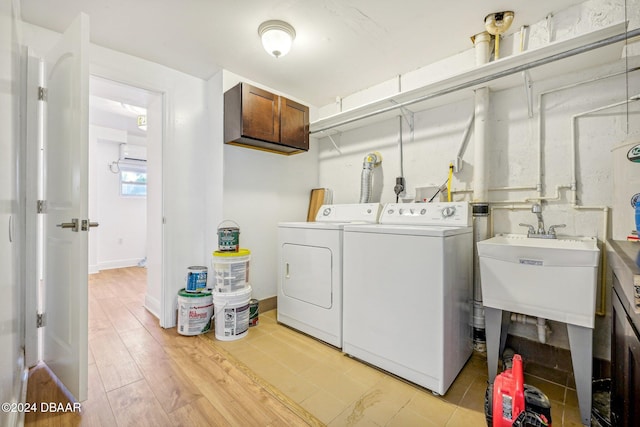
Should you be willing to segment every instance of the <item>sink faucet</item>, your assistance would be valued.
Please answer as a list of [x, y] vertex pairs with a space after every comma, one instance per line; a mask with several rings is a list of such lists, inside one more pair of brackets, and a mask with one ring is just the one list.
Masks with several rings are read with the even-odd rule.
[[533, 204], [531, 210], [532, 213], [536, 214], [538, 222], [538, 228], [536, 229], [533, 225], [521, 223], [518, 225], [528, 227], [527, 237], [531, 238], [535, 238], [556, 239], [556, 229], [566, 227], [566, 225], [562, 224], [554, 225], [550, 226], [548, 231], [545, 231], [544, 221], [542, 214], [542, 209], [540, 204]]
[[542, 215], [542, 209], [540, 204], [533, 204], [531, 210], [532, 213], [536, 214], [538, 221], [538, 225], [537, 234], [546, 234], [544, 225], [544, 221]]

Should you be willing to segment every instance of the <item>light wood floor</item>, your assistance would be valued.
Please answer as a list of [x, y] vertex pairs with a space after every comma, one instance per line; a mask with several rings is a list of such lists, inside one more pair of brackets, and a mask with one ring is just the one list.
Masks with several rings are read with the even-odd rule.
[[[277, 323], [275, 310], [260, 314], [260, 324], [250, 329], [247, 337], [234, 341], [216, 341], [213, 331], [196, 337], [179, 336], [174, 329], [166, 330], [159, 327], [157, 320], [142, 307], [147, 271], [141, 267], [105, 271], [89, 277], [89, 399], [82, 403], [82, 413], [46, 413], [27, 414], [26, 426], [248, 426], [379, 426], [482, 427], [486, 425], [483, 407], [487, 380], [486, 359], [475, 353], [444, 396], [434, 396], [427, 390], [409, 384], [350, 358], [338, 350]], [[553, 424], [557, 426], [580, 426], [575, 387], [567, 377], [552, 379], [548, 372], [534, 372], [529, 364], [525, 369], [525, 382], [543, 390], [551, 400]], [[43, 366], [30, 373], [27, 402], [67, 402]]]
[[[316, 418], [275, 390], [261, 384], [233, 364], [206, 339], [200, 336], [187, 337], [176, 334], [175, 328], [167, 330], [160, 328], [156, 319], [142, 305], [146, 283], [146, 270], [141, 268], [107, 270], [89, 277], [89, 381], [88, 400], [81, 403], [82, 412], [50, 413], [39, 412], [26, 414], [25, 421], [26, 426], [224, 426], [293, 426], [322, 425]], [[39, 366], [31, 370], [27, 393], [27, 402], [69, 402], [51, 378], [46, 367]]]

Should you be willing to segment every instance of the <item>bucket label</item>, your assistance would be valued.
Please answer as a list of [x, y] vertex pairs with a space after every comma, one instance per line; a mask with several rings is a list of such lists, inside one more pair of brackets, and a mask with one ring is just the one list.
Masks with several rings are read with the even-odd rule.
[[628, 152], [627, 155], [627, 159], [632, 162], [639, 163], [640, 163], [640, 144], [633, 146]]
[[207, 270], [203, 271], [189, 271], [187, 274], [187, 278], [185, 288], [186, 291], [191, 292], [197, 292], [201, 290], [206, 288], [207, 280]]
[[178, 319], [178, 333], [185, 335], [197, 335], [209, 331], [211, 324], [211, 318], [213, 314], [213, 302], [201, 302], [196, 304], [189, 301], [179, 302]]
[[634, 207], [634, 210], [637, 204], [639, 200], [640, 202], [640, 193], [636, 193], [631, 197], [630, 202], [633, 209]]
[[232, 251], [237, 252], [239, 248], [239, 229], [234, 227], [230, 228], [221, 228], [218, 230], [219, 242], [219, 251]]
[[216, 289], [219, 291], [232, 291], [243, 288], [249, 284], [249, 261], [245, 261], [226, 263], [218, 262], [214, 259], [213, 266], [216, 282]]
[[242, 334], [248, 330], [249, 312], [249, 304], [235, 308], [225, 308], [224, 313], [224, 336], [229, 337], [237, 336]]
[[[225, 307], [216, 312], [214, 317], [215, 331], [216, 338], [224, 340], [232, 340], [243, 337], [247, 333], [249, 326], [249, 306], [248, 300], [241, 305], [236, 307]], [[220, 302], [214, 301], [214, 306]]]

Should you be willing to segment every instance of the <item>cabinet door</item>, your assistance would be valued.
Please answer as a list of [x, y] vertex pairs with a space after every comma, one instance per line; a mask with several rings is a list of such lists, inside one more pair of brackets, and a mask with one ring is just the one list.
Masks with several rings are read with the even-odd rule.
[[[612, 388], [611, 393], [611, 412], [614, 425], [622, 427], [628, 426], [628, 424], [623, 422], [628, 407], [627, 388], [627, 371], [626, 360], [627, 352], [625, 335], [626, 323], [626, 316], [623, 308], [619, 300], [618, 294], [614, 290], [612, 293], [612, 326], [611, 349]], [[614, 275], [614, 281], [618, 279]]]
[[628, 368], [627, 377], [628, 403], [629, 401], [628, 413], [625, 420], [629, 426], [637, 425], [640, 420], [640, 335], [628, 318], [627, 331], [627, 348]]
[[281, 105], [280, 140], [281, 144], [302, 149], [306, 151], [309, 149], [309, 108], [301, 104], [295, 102], [281, 96]]
[[[611, 348], [612, 352], [612, 375], [611, 408], [612, 420], [617, 427], [627, 427], [636, 426], [640, 417], [640, 378], [640, 335], [625, 312], [615, 289], [612, 296], [613, 303], [612, 334]], [[618, 280], [614, 274], [614, 282]]]
[[242, 128], [243, 136], [271, 142], [279, 142], [280, 138], [280, 101], [278, 96], [266, 91], [247, 84], [242, 84]]

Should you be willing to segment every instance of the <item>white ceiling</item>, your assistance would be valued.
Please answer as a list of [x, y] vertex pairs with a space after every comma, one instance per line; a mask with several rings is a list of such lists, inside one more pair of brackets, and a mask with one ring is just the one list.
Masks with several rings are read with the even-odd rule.
[[[63, 31], [81, 11], [90, 16], [91, 41], [96, 44], [162, 64], [206, 80], [222, 68], [316, 106], [328, 105], [338, 96], [344, 96], [473, 47], [469, 37], [484, 30], [484, 17], [490, 13], [511, 10], [516, 13], [510, 32], [518, 31], [521, 26], [536, 23], [550, 14], [582, 1], [575, 0], [282, 0], [57, 0], [21, 0], [21, 13], [24, 21], [59, 32]], [[279, 18], [293, 25], [297, 34], [292, 50], [287, 56], [277, 59], [270, 56], [262, 48], [257, 29], [262, 21]]]

